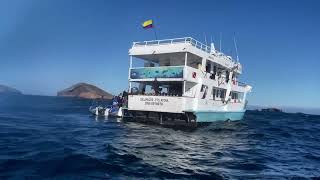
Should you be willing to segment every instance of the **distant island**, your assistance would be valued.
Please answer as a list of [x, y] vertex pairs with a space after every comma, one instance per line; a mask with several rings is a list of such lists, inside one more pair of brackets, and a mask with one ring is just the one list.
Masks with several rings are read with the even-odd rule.
[[13, 95], [21, 95], [22, 93], [22, 92], [18, 90], [11, 87], [9, 87], [4, 85], [0, 85], [0, 94]]
[[113, 97], [113, 95], [93, 85], [85, 83], [78, 83], [68, 88], [58, 92], [57, 95], [57, 96], [70, 97], [76, 97], [88, 99], [112, 99]]
[[282, 112], [282, 110], [278, 108], [265, 108], [260, 110], [263, 112]]
[[261, 112], [283, 112], [281, 109], [277, 108], [264, 108], [258, 109], [260, 108], [254, 108], [256, 109], [252, 109], [250, 110]]

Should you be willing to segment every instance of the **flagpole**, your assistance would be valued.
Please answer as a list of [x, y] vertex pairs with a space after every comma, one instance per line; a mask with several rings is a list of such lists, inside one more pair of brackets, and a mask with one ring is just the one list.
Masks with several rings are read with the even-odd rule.
[[[153, 28], [152, 28], [154, 32], [156, 40], [158, 40], [157, 33], [156, 32], [156, 28], [155, 30], [156, 26], [153, 26]], [[155, 25], [154, 22], [153, 20], [153, 24]]]
[[156, 40], [158, 40], [157, 35], [155, 28], [155, 26], [153, 29]]

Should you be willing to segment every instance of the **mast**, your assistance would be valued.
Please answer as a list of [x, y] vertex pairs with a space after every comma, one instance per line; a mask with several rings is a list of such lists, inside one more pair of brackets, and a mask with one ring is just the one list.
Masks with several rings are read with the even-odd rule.
[[222, 52], [222, 32], [220, 32], [220, 45], [219, 43], [220, 52]]
[[234, 42], [236, 53], [236, 57], [238, 63], [239, 61], [238, 53], [236, 40], [235, 33], [234, 34]]
[[204, 34], [203, 32], [205, 44], [207, 47], [207, 40], [205, 32]]

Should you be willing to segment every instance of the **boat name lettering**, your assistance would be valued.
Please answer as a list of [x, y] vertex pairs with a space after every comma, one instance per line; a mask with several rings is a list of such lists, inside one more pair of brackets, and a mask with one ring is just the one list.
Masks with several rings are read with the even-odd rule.
[[150, 97], [146, 97], [144, 98], [140, 98], [140, 101], [145, 102], [145, 105], [155, 105], [160, 106], [165, 105], [162, 103], [168, 103], [169, 101], [169, 99], [165, 98], [160, 98], [154, 97], [156, 98]]
[[151, 97], [147, 97], [143, 98], [140, 98], [140, 101], [153, 101], [153, 98]]

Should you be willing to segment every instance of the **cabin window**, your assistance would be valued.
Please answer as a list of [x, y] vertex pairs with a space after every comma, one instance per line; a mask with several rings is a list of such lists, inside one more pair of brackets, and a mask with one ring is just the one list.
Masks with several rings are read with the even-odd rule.
[[201, 92], [204, 92], [206, 86], [204, 85], [202, 85], [201, 88]]
[[236, 92], [232, 92], [231, 95], [232, 100], [234, 100], [239, 101], [237, 100], [242, 101], [239, 99], [243, 99], [242, 98], [243, 93]]
[[229, 71], [226, 71], [226, 83], [230, 82], [229, 81]]
[[211, 64], [209, 60], [207, 60], [206, 63], [206, 72], [210, 72], [211, 70]]
[[140, 82], [132, 83], [132, 88], [131, 92], [134, 94], [146, 95], [159, 96], [182, 96], [183, 92], [182, 91], [183, 87], [183, 83], [181, 82], [168, 82], [170, 83], [164, 82], [161, 83], [157, 82], [157, 83], [153, 81], [154, 82]]
[[[200, 57], [191, 53], [187, 53], [187, 66], [197, 69], [198, 68], [198, 64], [201, 64], [202, 62], [202, 57]], [[185, 55], [183, 52], [183, 57], [185, 57]]]
[[221, 89], [220, 92], [220, 98], [225, 98], [226, 90], [225, 89]]
[[212, 90], [212, 94], [213, 100], [220, 99], [221, 99], [225, 98], [226, 94], [226, 89], [214, 88]]
[[202, 99], [205, 99], [207, 94], [208, 86], [204, 85], [202, 85], [201, 89], [201, 93], [202, 91], [203, 93]]
[[216, 92], [216, 98], [219, 98], [220, 97], [220, 93], [221, 93], [220, 89], [216, 89], [217, 94]]
[[217, 91], [214, 87], [212, 90], [212, 95], [214, 101], [216, 98], [216, 91]]

